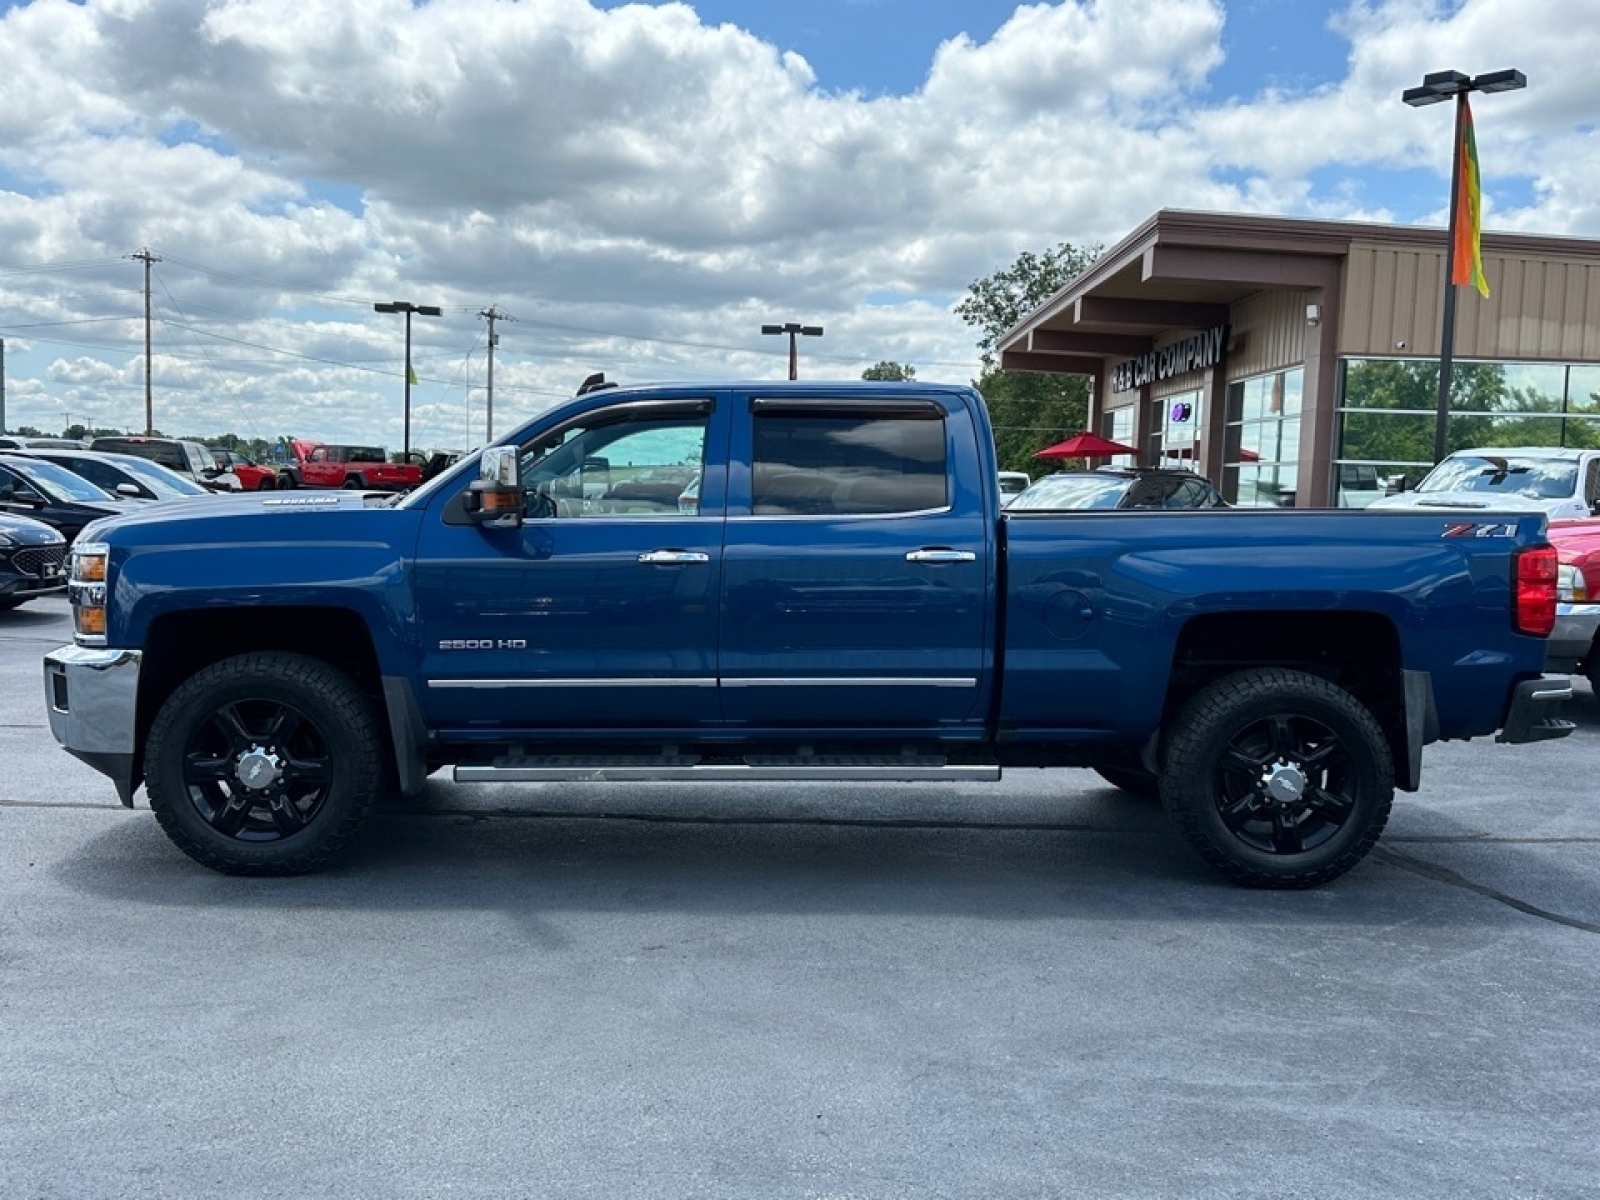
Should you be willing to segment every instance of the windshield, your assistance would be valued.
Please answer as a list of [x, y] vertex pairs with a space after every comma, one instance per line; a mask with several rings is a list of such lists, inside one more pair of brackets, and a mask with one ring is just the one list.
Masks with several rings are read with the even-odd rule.
[[97, 503], [113, 500], [112, 496], [91, 482], [56, 464], [40, 460], [8, 459], [7, 466], [51, 495], [85, 503]]
[[1033, 484], [1008, 506], [1007, 511], [1030, 510], [1115, 509], [1128, 489], [1130, 480], [1114, 476], [1066, 475], [1046, 477]]
[[1577, 491], [1577, 466], [1575, 462], [1560, 459], [1493, 455], [1460, 455], [1449, 457], [1439, 464], [1415, 489], [1416, 493], [1468, 492], [1496, 496], [1520, 496], [1537, 499], [1569, 498]]
[[174, 498], [209, 494], [205, 488], [151, 461], [135, 456], [119, 456], [116, 461], [118, 468], [135, 477], [159, 498]]

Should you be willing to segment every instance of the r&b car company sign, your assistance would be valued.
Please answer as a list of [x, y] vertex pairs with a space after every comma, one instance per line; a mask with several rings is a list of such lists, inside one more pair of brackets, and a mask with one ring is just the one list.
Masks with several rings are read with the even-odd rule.
[[1222, 362], [1228, 343], [1230, 326], [1222, 325], [1116, 364], [1112, 370], [1112, 392], [1123, 392], [1193, 371], [1214, 367]]

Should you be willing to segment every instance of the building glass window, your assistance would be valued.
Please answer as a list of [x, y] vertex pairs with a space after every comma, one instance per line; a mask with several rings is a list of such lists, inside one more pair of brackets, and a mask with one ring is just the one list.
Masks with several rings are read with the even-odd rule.
[[[1341, 507], [1359, 507], [1397, 487], [1402, 477], [1412, 486], [1432, 468], [1439, 373], [1437, 361], [1352, 359], [1342, 363], [1334, 502]], [[1451, 410], [1446, 427], [1446, 452], [1475, 447], [1542, 446], [1600, 448], [1600, 367], [1584, 364], [1456, 362], [1452, 366]]]
[[1194, 468], [1199, 461], [1202, 393], [1199, 389], [1153, 400], [1151, 406], [1152, 437], [1151, 442], [1152, 461], [1157, 465]]
[[1227, 394], [1224, 434], [1223, 494], [1229, 502], [1241, 506], [1293, 506], [1297, 484], [1304, 374], [1303, 368], [1297, 367], [1230, 383]]
[[[1100, 414], [1098, 433], [1107, 439], [1131, 446], [1137, 446], [1135, 423], [1136, 406], [1130, 405]], [[1122, 466], [1136, 466], [1136, 455], [1117, 455], [1108, 460], [1111, 465]]]

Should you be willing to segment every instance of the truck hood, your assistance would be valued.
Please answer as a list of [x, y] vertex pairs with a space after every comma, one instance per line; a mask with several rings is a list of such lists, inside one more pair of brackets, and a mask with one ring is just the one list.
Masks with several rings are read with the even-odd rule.
[[[387, 492], [343, 489], [312, 493], [252, 492], [217, 494], [138, 504], [115, 516], [102, 518], [87, 525], [79, 538], [91, 542], [113, 533], [129, 534], [141, 541], [144, 530], [196, 526], [195, 537], [236, 536], [240, 541], [262, 538], [319, 540], [313, 525], [300, 524], [313, 514], [339, 513], [354, 516], [366, 510], [390, 510], [397, 496]], [[219, 526], [217, 533], [199, 534], [199, 526]]]

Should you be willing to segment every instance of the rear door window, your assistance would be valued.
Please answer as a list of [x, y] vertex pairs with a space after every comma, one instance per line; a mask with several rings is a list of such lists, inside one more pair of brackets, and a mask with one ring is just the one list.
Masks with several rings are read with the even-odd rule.
[[948, 507], [945, 413], [932, 401], [898, 401], [887, 403], [864, 401], [784, 401], [752, 400], [751, 506], [756, 516], [829, 516], [886, 514], [936, 510]]

